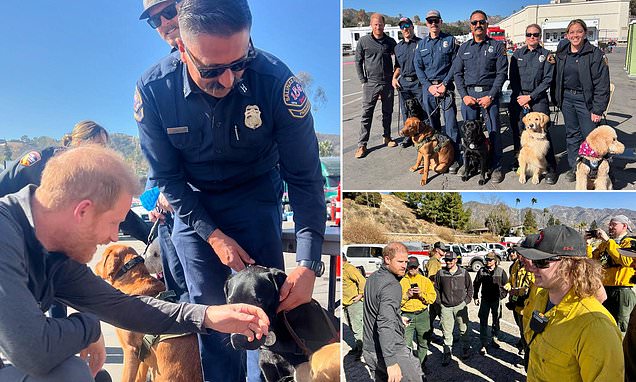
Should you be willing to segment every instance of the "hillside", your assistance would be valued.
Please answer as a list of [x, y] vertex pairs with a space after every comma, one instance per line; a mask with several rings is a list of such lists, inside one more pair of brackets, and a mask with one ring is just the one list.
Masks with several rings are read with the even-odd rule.
[[380, 209], [356, 204], [350, 199], [343, 199], [343, 244], [358, 243], [386, 243], [390, 241], [422, 241], [430, 244], [437, 241], [454, 242], [471, 242], [498, 241], [496, 237], [489, 235], [470, 235], [458, 230], [436, 225], [417, 218], [410, 208], [405, 205], [403, 201], [395, 196], [383, 194]]
[[[26, 135], [17, 140], [5, 140], [0, 138], [0, 171], [4, 168], [4, 161], [11, 161], [17, 159], [23, 154], [32, 150], [39, 150], [48, 147], [61, 145], [61, 141], [46, 136], [30, 138]], [[139, 176], [145, 178], [148, 171], [148, 164], [141, 151], [138, 137], [120, 133], [112, 133], [110, 136], [111, 141], [110, 146], [115, 150], [121, 153], [127, 162]], [[332, 149], [331, 156], [339, 156], [340, 152], [340, 136], [336, 134], [327, 134], [317, 133], [318, 142], [322, 142], [326, 141], [330, 142]]]
[[[623, 214], [629, 217], [636, 217], [636, 211], [627, 208], [615, 209], [611, 209], [605, 208], [601, 209], [577, 207], [568, 207], [555, 205], [547, 208], [548, 211], [545, 217], [546, 221], [551, 214], [565, 225], [574, 226], [582, 222], [590, 223], [595, 220], [600, 227], [606, 227], [611, 217], [619, 214]], [[471, 218], [475, 227], [483, 227], [485, 220], [492, 208], [491, 204], [476, 202], [468, 202], [463, 205], [472, 211]], [[506, 207], [513, 225], [521, 224], [524, 215], [528, 209], [532, 210], [540, 227], [543, 225], [543, 209], [531, 208], [522, 208], [518, 209]]]

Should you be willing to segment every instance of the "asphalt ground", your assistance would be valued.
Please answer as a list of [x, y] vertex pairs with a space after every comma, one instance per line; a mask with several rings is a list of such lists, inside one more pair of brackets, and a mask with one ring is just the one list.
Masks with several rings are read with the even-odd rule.
[[[421, 174], [408, 170], [416, 161], [416, 148], [386, 147], [382, 143], [381, 108], [380, 101], [376, 106], [368, 146], [369, 154], [360, 160], [354, 157], [359, 136], [362, 95], [362, 89], [356, 73], [353, 56], [343, 56], [342, 68], [343, 110], [342, 140], [343, 144], [343, 188], [349, 191], [360, 190], [474, 190], [571, 190], [575, 188], [575, 183], [569, 183], [561, 176], [555, 185], [547, 185], [543, 179], [537, 186], [531, 183], [519, 184], [518, 176], [508, 169], [514, 160], [512, 137], [506, 109], [503, 109], [501, 115], [504, 155], [502, 163], [506, 172], [504, 181], [498, 185], [488, 181], [483, 187], [478, 185], [479, 176], [474, 176], [464, 183], [458, 175], [429, 173], [429, 183], [425, 186], [419, 186]], [[618, 139], [628, 148], [623, 156], [615, 158], [612, 164], [615, 178], [614, 189], [632, 190], [636, 188], [636, 167], [634, 151], [636, 144], [636, 120], [633, 116], [636, 102], [636, 80], [628, 78], [624, 69], [626, 48], [615, 48], [614, 53], [607, 55], [609, 64], [611, 81], [616, 87], [607, 114], [607, 124], [617, 129]], [[565, 129], [561, 113], [553, 112], [551, 116], [553, 123], [551, 132], [559, 165], [558, 170], [562, 175], [568, 169], [567, 158], [565, 150]], [[403, 125], [402, 121], [398, 122], [399, 101], [397, 91], [394, 98], [394, 108], [391, 132], [394, 139], [401, 142], [398, 132]], [[457, 93], [458, 121], [462, 120], [460, 110], [461, 102]]]
[[[503, 306], [500, 324], [500, 333], [499, 337], [501, 348], [497, 349], [488, 348], [485, 356], [479, 355], [478, 351], [480, 347], [479, 332], [478, 306], [471, 302], [468, 306], [470, 323], [468, 327], [469, 341], [471, 346], [470, 357], [465, 360], [461, 358], [462, 347], [459, 342], [455, 343], [452, 350], [453, 356], [449, 366], [441, 366], [443, 349], [441, 342], [432, 342], [429, 349], [430, 353], [426, 363], [428, 370], [427, 381], [446, 382], [499, 381], [503, 382], [526, 381], [526, 374], [522, 364], [523, 356], [519, 355], [515, 344], [519, 338], [518, 328], [514, 321], [511, 311]], [[353, 338], [349, 327], [343, 323], [343, 335], [344, 339], [342, 351], [344, 356], [343, 364], [346, 381], [365, 382], [374, 381], [363, 361], [356, 361], [353, 355], [348, 355]], [[442, 338], [442, 330], [437, 319], [434, 325], [434, 335], [438, 338]], [[507, 271], [512, 262], [503, 262], [499, 265]], [[469, 272], [474, 281], [475, 272]], [[455, 338], [457, 338], [457, 329], [455, 329]], [[489, 319], [489, 331], [491, 322]]]
[[[123, 352], [120, 344], [116, 336], [115, 327], [107, 323], [102, 322], [101, 326], [106, 345], [107, 357], [104, 369], [108, 371], [114, 382], [120, 382], [123, 369]], [[313, 296], [323, 307], [327, 307], [328, 295], [329, 257], [324, 255], [322, 259], [325, 263], [326, 269], [323, 277], [317, 279], [315, 285]], [[126, 236], [122, 236], [119, 243], [131, 246], [141, 255], [146, 245], [140, 241], [135, 240]], [[295, 253], [284, 253], [286, 268], [287, 274], [296, 267]], [[92, 269], [97, 264], [106, 246], [99, 246], [93, 259], [88, 265]], [[338, 282], [336, 288], [337, 301], [341, 293], [341, 283]], [[340, 308], [335, 312], [338, 317], [340, 314]]]

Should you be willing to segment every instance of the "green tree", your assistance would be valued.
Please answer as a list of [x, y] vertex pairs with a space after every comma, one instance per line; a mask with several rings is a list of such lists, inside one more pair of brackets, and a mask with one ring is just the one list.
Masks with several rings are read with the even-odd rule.
[[595, 230], [599, 228], [596, 220], [593, 220], [589, 227], [590, 230]]
[[508, 207], [503, 203], [499, 202], [492, 208], [485, 220], [484, 224], [490, 231], [494, 235], [505, 235], [509, 234], [511, 227], [510, 219], [510, 215]]
[[562, 224], [560, 220], [557, 218], [556, 218], [554, 222], [554, 225], [560, 225]]
[[301, 83], [304, 91], [311, 102], [312, 111], [316, 112], [320, 111], [327, 101], [326, 92], [322, 86], [318, 86], [314, 89], [314, 79], [312, 75], [308, 72], [302, 71], [296, 72], [296, 76]]
[[547, 208], [544, 208], [542, 214], [542, 227], [543, 229], [546, 225], [545, 218], [549, 211]]
[[5, 160], [5, 165], [6, 167], [6, 162], [11, 161], [13, 156], [13, 153], [10, 146], [9, 147], [8, 142], [5, 141], [3, 157], [4, 162]]
[[419, 15], [415, 15], [413, 18], [413, 20], [414, 24], [421, 25], [422, 25], [422, 23]]
[[380, 193], [376, 192], [363, 192], [358, 194], [355, 198], [355, 203], [375, 208], [379, 208], [382, 201], [382, 197]]
[[324, 157], [333, 156], [333, 151], [334, 151], [332, 142], [328, 140], [324, 140], [319, 142], [319, 153], [320, 157]]
[[535, 218], [534, 214], [531, 209], [528, 209], [525, 214], [524, 219], [523, 225], [524, 227], [524, 232], [527, 234], [533, 234], [538, 232], [536, 219]]
[[556, 225], [554, 216], [551, 214], [550, 214], [547, 224], [547, 226], [552, 226]]

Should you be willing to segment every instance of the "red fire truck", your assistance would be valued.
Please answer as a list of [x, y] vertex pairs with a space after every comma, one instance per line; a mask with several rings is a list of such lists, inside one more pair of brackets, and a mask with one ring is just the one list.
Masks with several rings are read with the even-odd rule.
[[500, 28], [501, 27], [494, 25], [496, 26], [489, 26], [487, 30], [487, 35], [491, 38], [495, 40], [502, 41], [506, 42], [505, 30]]

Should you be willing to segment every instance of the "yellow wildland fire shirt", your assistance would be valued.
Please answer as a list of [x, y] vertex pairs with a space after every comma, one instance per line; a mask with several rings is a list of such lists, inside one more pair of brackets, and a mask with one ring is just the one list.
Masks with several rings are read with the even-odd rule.
[[[410, 276], [407, 272], [400, 282], [402, 290], [401, 310], [405, 312], [417, 312], [425, 309], [436, 300], [436, 292], [433, 283], [426, 277], [418, 273], [414, 276]], [[407, 294], [409, 288], [411, 288], [411, 284], [417, 284], [420, 290], [420, 293], [409, 298]]]
[[426, 265], [426, 269], [428, 277], [431, 278], [437, 274], [442, 268], [442, 265], [440, 260], [432, 256], [431, 256], [429, 260]]
[[[595, 249], [591, 253], [591, 258], [599, 260], [604, 270], [603, 286], [633, 286], [630, 280], [635, 273], [633, 266], [635, 260], [630, 257], [619, 255], [617, 248], [630, 248], [631, 242], [634, 238], [628, 237], [624, 237], [616, 241], [613, 239], [603, 242]], [[588, 257], [592, 247], [588, 246]]]
[[546, 313], [545, 311], [548, 300], [548, 289], [540, 289], [526, 309], [531, 312], [535, 310], [544, 314], [549, 320], [543, 332], [536, 335], [530, 327], [529, 321], [524, 318], [525, 328], [525, 337], [530, 347], [527, 381], [614, 381], [619, 382], [624, 380], [624, 359], [621, 345], [622, 339], [614, 318], [610, 314], [594, 296], [578, 298], [571, 289], [560, 302]]
[[343, 298], [342, 302], [343, 306], [350, 306], [353, 302], [353, 298], [364, 293], [364, 288], [366, 283], [366, 279], [355, 266], [348, 262], [343, 262], [342, 289], [343, 287]]
[[[526, 269], [519, 260], [516, 260], [510, 267], [509, 271], [510, 275], [509, 281], [508, 283], [511, 288], [525, 288], [521, 290], [523, 291], [529, 296], [531, 286], [534, 284], [534, 274], [526, 270]], [[515, 313], [522, 314], [523, 307], [521, 306], [515, 307]], [[512, 297], [511, 291], [508, 296]]]

